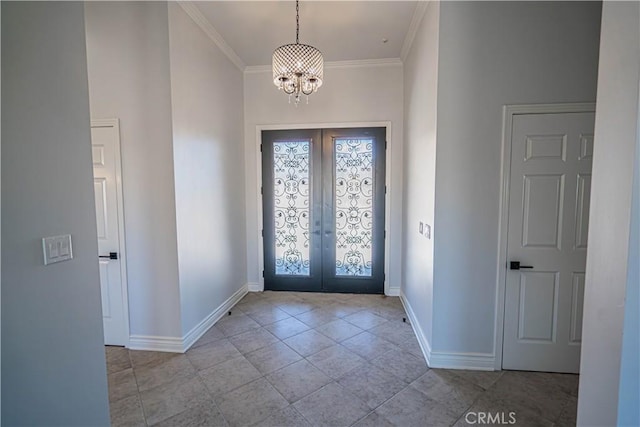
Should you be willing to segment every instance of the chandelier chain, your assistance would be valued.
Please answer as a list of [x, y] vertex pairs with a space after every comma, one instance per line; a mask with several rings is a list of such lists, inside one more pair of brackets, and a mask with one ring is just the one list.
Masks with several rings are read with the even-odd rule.
[[300, 1], [296, 0], [296, 44], [299, 44], [299, 2]]

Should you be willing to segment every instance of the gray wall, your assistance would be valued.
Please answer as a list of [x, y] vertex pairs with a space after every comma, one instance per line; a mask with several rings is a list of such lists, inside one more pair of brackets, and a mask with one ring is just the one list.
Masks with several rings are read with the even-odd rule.
[[172, 126], [168, 12], [166, 2], [87, 2], [85, 7], [89, 85], [92, 118], [120, 118], [122, 166], [131, 335], [174, 337], [181, 337], [180, 308], [172, 138]]
[[[83, 3], [2, 3], [2, 266], [2, 425], [109, 425], [109, 420], [98, 268], [94, 197], [93, 193], [83, 7]], [[74, 260], [43, 266], [41, 237], [67, 233], [73, 236]]]
[[436, 170], [434, 290], [433, 350], [454, 353], [477, 353], [492, 356], [494, 352], [495, 316], [497, 274], [499, 198], [501, 161], [502, 105], [509, 104], [595, 101], [601, 3], [594, 2], [442, 2], [440, 15]]
[[402, 293], [417, 318], [419, 327], [424, 339], [430, 344], [432, 337], [433, 293], [433, 236], [429, 239], [419, 232], [419, 223], [424, 222], [433, 227], [435, 207], [435, 173], [436, 167], [438, 58], [438, 46], [440, 2], [429, 2], [424, 17], [413, 42], [411, 49], [404, 62], [404, 162], [403, 167], [404, 197], [403, 250], [402, 254], [403, 274]]
[[[640, 244], [640, 125], [636, 143], [635, 169], [634, 176], [629, 247], [627, 284], [625, 302], [625, 317], [624, 322], [618, 409], [618, 425], [631, 426], [636, 426], [640, 425], [640, 379]], [[638, 109], [638, 123], [640, 123], [640, 103]], [[640, 26], [640, 12], [638, 22]]]
[[176, 3], [169, 3], [169, 14], [174, 166], [182, 331], [183, 336], [220, 306], [247, 282], [245, 223], [243, 113], [243, 74]]
[[[581, 372], [578, 407], [578, 425], [616, 425], [618, 410], [618, 394], [621, 378], [637, 372], [638, 359], [621, 367], [624, 316], [637, 316], [638, 301], [629, 301], [625, 311], [625, 297], [637, 295], [638, 277], [631, 278], [629, 267], [637, 272], [638, 258], [628, 265], [630, 244], [638, 246], [638, 235], [630, 235], [634, 161], [638, 135], [638, 99], [640, 75], [640, 4], [636, 2], [605, 2], [603, 9], [601, 49], [596, 115], [589, 231], [589, 246], [587, 255]], [[629, 278], [636, 289], [626, 290]], [[635, 215], [633, 227], [637, 227], [638, 219]], [[626, 333], [633, 334], [633, 325]], [[636, 322], [635, 327], [636, 341], [638, 326]], [[637, 412], [638, 400], [633, 403]]]

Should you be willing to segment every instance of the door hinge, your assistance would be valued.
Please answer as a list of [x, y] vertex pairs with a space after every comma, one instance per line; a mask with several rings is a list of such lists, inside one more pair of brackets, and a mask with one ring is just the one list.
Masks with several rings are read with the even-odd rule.
[[262, 272], [262, 276], [264, 279], [264, 269]]
[[384, 230], [384, 239], [386, 239], [386, 230]]
[[387, 187], [385, 184], [385, 194], [387, 194]]
[[261, 187], [260, 192], [262, 196], [263, 194], [263, 187]]
[[260, 145], [260, 152], [264, 151], [263, 150], [263, 147], [261, 143]]
[[385, 149], [387, 149], [388, 143], [387, 139], [386, 141], [385, 139]]
[[261, 234], [264, 238], [264, 230], [261, 230]]

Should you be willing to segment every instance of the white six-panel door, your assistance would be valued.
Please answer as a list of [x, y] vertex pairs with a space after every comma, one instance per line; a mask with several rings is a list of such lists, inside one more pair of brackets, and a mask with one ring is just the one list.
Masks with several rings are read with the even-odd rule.
[[[511, 170], [509, 200], [507, 262], [503, 356], [503, 369], [577, 373], [579, 369], [586, 256], [593, 145], [594, 113], [561, 113], [557, 114], [531, 114], [514, 116], [511, 138]], [[520, 269], [510, 266], [512, 261], [521, 263]]]
[[[124, 273], [122, 266], [122, 254], [120, 241], [122, 222], [118, 193], [118, 177], [120, 176], [119, 141], [118, 127], [114, 125], [103, 124], [99, 122], [92, 122], [91, 133], [95, 199], [99, 255], [99, 264], [102, 304], [105, 345], [128, 345], [129, 333], [128, 329], [127, 300], [126, 289], [123, 285]], [[116, 254], [117, 259], [110, 259], [111, 253]]]

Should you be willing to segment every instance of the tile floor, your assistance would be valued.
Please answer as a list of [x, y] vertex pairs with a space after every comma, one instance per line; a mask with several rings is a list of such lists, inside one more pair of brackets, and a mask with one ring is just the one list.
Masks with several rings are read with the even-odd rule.
[[509, 412], [515, 412], [516, 426], [575, 426], [579, 376], [523, 372], [487, 372], [428, 369], [410, 325], [402, 321], [405, 314], [399, 298], [369, 295], [264, 292], [248, 294], [185, 354], [131, 351], [116, 346], [106, 348], [112, 424], [118, 426], [310, 426], [460, 426], [476, 422], [477, 414], [488, 413], [509, 423]]

